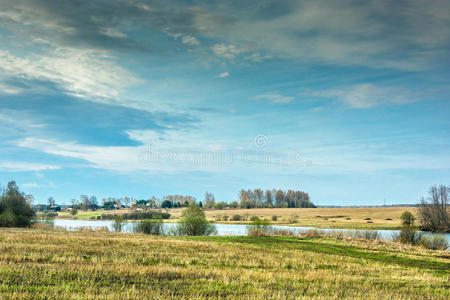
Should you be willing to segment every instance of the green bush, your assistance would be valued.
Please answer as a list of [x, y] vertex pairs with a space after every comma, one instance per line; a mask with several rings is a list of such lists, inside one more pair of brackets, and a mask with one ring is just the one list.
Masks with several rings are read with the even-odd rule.
[[278, 220], [278, 217], [275, 215], [274, 214], [271, 218], [273, 222], [274, 220], [274, 222]]
[[250, 219], [250, 221], [254, 222], [260, 220], [258, 216], [252, 216]]
[[405, 226], [410, 226], [410, 227], [414, 225], [414, 222], [416, 219], [412, 213], [408, 211], [404, 211], [401, 216], [402, 225]]
[[205, 216], [204, 212], [197, 204], [193, 204], [188, 207], [182, 212], [182, 217], [177, 226], [175, 230], [176, 235], [201, 236], [205, 236], [217, 233], [216, 226], [208, 221]]
[[250, 236], [266, 236], [271, 235], [272, 231], [272, 227], [269, 221], [265, 220], [261, 220], [257, 217], [251, 224], [247, 226], [247, 235]]
[[152, 235], [162, 235], [164, 234], [163, 227], [163, 222], [162, 218], [158, 217], [154, 218], [140, 221], [135, 227], [134, 230], [136, 233], [142, 233]]
[[233, 215], [231, 219], [233, 221], [239, 221], [243, 218], [239, 215]]
[[18, 187], [14, 181], [8, 182], [8, 184], [4, 194], [0, 199], [0, 227], [27, 227], [31, 225], [34, 221], [35, 213], [26, 200], [23, 194], [20, 192]]

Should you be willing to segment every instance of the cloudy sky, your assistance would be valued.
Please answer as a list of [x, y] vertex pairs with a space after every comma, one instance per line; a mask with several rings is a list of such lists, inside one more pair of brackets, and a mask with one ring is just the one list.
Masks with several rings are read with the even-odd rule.
[[432, 184], [450, 184], [450, 32], [449, 1], [300, 1], [256, 0], [252, 1], [38, 0], [1, 0], [0, 5], [0, 183], [15, 179], [26, 193], [32, 193], [42, 204], [49, 196], [66, 203], [82, 194], [95, 194], [98, 198], [128, 196], [139, 198], [169, 194], [190, 194], [202, 200], [205, 191], [213, 192], [218, 200], [232, 201], [240, 188], [290, 188], [308, 191], [313, 201], [322, 205], [355, 205], [393, 203], [416, 203]]

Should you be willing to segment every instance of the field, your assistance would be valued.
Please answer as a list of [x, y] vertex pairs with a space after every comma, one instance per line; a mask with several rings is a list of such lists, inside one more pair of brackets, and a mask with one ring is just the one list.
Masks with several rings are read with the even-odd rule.
[[425, 299], [429, 298], [444, 299], [450, 297], [450, 256], [445, 251], [431, 251], [375, 241], [371, 242], [289, 237], [156, 237], [103, 232], [69, 232], [38, 229], [0, 229], [0, 298], [16, 298], [20, 299], [41, 298], [87, 299], [92, 298], [124, 299], [149, 298], [163, 299], [172, 298], [243, 298], [247, 299], [288, 298]]
[[[249, 223], [252, 216], [257, 216], [269, 220], [274, 224], [281, 225], [306, 226], [328, 228], [370, 229], [399, 229], [401, 226], [400, 216], [406, 209], [417, 216], [417, 207], [363, 207], [361, 208], [296, 208], [244, 209], [206, 210], [206, 215], [209, 220], [219, 223], [244, 224]], [[87, 219], [94, 218], [104, 213], [123, 213], [131, 211], [126, 209], [118, 211], [106, 211], [86, 212], [80, 211], [76, 217], [80, 219]], [[169, 211], [173, 222], [181, 216], [182, 209], [171, 209]], [[232, 216], [239, 215], [247, 220], [231, 221]], [[58, 214], [62, 217], [70, 218], [71, 216], [67, 213], [63, 212]], [[277, 220], [272, 222], [272, 216], [277, 216]], [[224, 221], [224, 216], [228, 216], [228, 220]]]

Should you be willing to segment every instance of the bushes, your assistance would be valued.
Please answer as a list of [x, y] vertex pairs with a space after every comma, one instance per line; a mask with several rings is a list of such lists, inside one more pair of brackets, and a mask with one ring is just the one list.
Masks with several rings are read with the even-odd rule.
[[404, 211], [401, 216], [400, 218], [403, 226], [413, 226], [416, 219], [412, 213], [408, 211]]
[[420, 243], [424, 248], [432, 250], [447, 250], [450, 246], [447, 239], [442, 235], [423, 235], [420, 241]]
[[1, 197], [0, 202], [0, 227], [27, 227], [31, 225], [34, 221], [35, 213], [27, 202], [25, 198], [14, 181], [8, 183], [4, 196]]
[[[124, 220], [138, 220], [151, 219], [155, 217], [160, 217], [163, 219], [167, 219], [171, 218], [169, 213], [159, 212], [154, 211], [152, 212], [144, 212], [126, 213], [121, 215]], [[104, 214], [100, 217], [104, 220], [114, 220], [116, 214]]]
[[272, 235], [272, 227], [269, 221], [265, 220], [262, 220], [257, 217], [256, 217], [251, 224], [247, 226], [247, 235], [250, 236], [263, 236]]
[[233, 221], [240, 221], [242, 219], [241, 215], [233, 215], [231, 219]]
[[423, 233], [418, 231], [414, 228], [410, 227], [405, 227], [398, 233], [394, 233], [392, 236], [393, 241], [405, 244], [416, 245], [418, 245], [423, 235]]
[[201, 236], [205, 236], [213, 234], [217, 232], [215, 225], [211, 223], [206, 219], [204, 211], [196, 204], [192, 204], [182, 212], [182, 217], [175, 230], [176, 235]]
[[273, 222], [274, 220], [274, 222], [278, 220], [278, 217], [275, 215], [274, 214], [271, 218]]
[[154, 217], [156, 218], [141, 221], [134, 227], [134, 231], [137, 233], [142, 233], [152, 235], [160, 235], [164, 234], [162, 218], [158, 217]]
[[116, 215], [114, 219], [114, 223], [112, 225], [113, 230], [117, 232], [121, 232], [123, 227], [123, 217], [119, 215]]

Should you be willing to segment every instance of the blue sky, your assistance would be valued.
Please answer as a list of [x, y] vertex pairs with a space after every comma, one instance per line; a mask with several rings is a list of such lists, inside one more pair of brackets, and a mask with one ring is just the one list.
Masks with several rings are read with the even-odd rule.
[[182, 1], [100, 1], [5, 0], [0, 3], [0, 183], [16, 180], [25, 192], [33, 194], [39, 203], [52, 196], [59, 202], [66, 203], [82, 194], [95, 194], [98, 198], [132, 196], [140, 199], [171, 194], [190, 194], [202, 200], [205, 191], [213, 192], [219, 201], [233, 201], [241, 188], [289, 188], [307, 191], [314, 202], [324, 205], [364, 205], [417, 203], [431, 184], [450, 184], [450, 63], [450, 22], [448, 1]]

